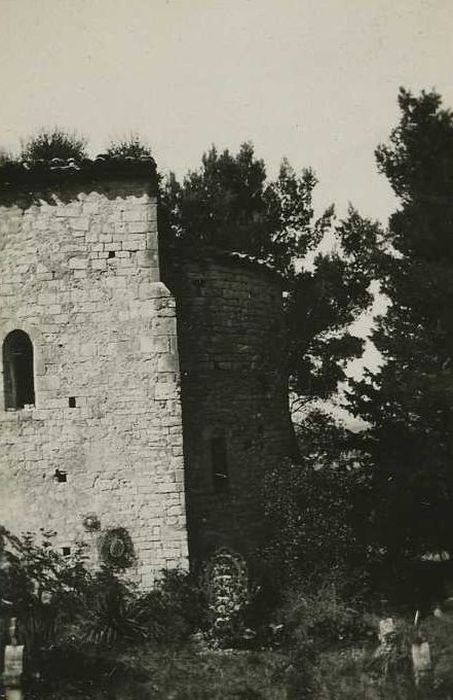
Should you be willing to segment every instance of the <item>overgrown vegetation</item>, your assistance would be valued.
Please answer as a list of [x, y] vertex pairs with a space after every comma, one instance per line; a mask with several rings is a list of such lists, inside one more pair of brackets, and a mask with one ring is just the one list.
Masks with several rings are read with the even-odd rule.
[[57, 126], [52, 130], [42, 129], [36, 134], [23, 141], [21, 145], [20, 160], [32, 164], [42, 162], [47, 163], [56, 158], [67, 160], [71, 158], [77, 160], [81, 160], [87, 156], [86, 148], [88, 140], [74, 132], [67, 132]]
[[[82, 548], [69, 559], [52, 550], [53, 533], [44, 533], [37, 544], [29, 534], [19, 539], [2, 529], [2, 553], [0, 565], [1, 621], [17, 616], [19, 641], [25, 643], [27, 700], [64, 698], [72, 699], [138, 698], [245, 698], [337, 700], [353, 698], [413, 698], [415, 693], [410, 651], [415, 635], [411, 620], [397, 615], [397, 639], [390, 656], [380, 656], [377, 637], [379, 607], [359, 587], [356, 596], [344, 586], [344, 571], [294, 578], [273, 606], [262, 606], [258, 588], [238, 612], [234, 627], [243, 633], [227, 637], [229, 648], [224, 648], [225, 637], [216, 639], [202, 580], [179, 570], [166, 572], [153, 590], [143, 594], [127, 582], [121, 573], [106, 569], [93, 573], [85, 568]], [[453, 619], [447, 616], [440, 619], [427, 617], [417, 633], [430, 640], [433, 658], [433, 672], [426, 698], [443, 697], [453, 690], [451, 635], [453, 631]]]
[[358, 590], [365, 592], [369, 575], [369, 563], [373, 553], [367, 538], [366, 526], [370, 496], [368, 474], [359, 455], [350, 448], [348, 431], [337, 426], [331, 417], [319, 410], [310, 413], [297, 431], [302, 462], [288, 461], [266, 475], [265, 491], [266, 523], [268, 531], [267, 543], [262, 554], [268, 569], [268, 578], [272, 578], [278, 587], [292, 586], [298, 581], [309, 581], [313, 589], [335, 576], [344, 593]]
[[152, 156], [152, 151], [151, 146], [142, 140], [139, 135], [133, 133], [131, 134], [110, 142], [106, 151], [107, 156], [122, 158], [133, 158], [148, 157]]
[[[4, 621], [16, 616], [19, 641], [25, 645], [29, 680], [38, 672], [45, 679], [54, 680], [55, 669], [71, 678], [73, 674], [96, 679], [104, 663], [111, 671], [115, 651], [145, 643], [148, 648], [161, 648], [176, 649], [187, 643], [192, 634], [206, 625], [206, 609], [202, 589], [190, 574], [180, 571], [163, 572], [162, 577], [151, 592], [141, 593], [118, 572], [105, 567], [96, 572], [86, 569], [83, 548], [79, 548], [71, 557], [62, 556], [51, 547], [54, 533], [42, 532], [40, 542], [28, 534], [20, 538], [2, 529], [1, 534], [0, 588], [1, 596], [0, 616]], [[104, 657], [102, 652], [108, 650], [110, 655]]]

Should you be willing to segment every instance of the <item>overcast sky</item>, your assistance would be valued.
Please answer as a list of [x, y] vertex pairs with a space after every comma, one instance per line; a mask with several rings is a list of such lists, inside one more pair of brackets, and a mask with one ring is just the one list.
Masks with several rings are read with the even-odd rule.
[[342, 212], [350, 199], [364, 214], [384, 220], [395, 205], [385, 179], [376, 173], [373, 151], [398, 121], [397, 94], [400, 84], [414, 91], [437, 88], [447, 106], [453, 106], [453, 0], [0, 0], [0, 145], [17, 150], [20, 138], [43, 125], [76, 129], [89, 137], [93, 153], [102, 151], [108, 139], [135, 130], [151, 143], [160, 170], [174, 169], [179, 175], [199, 164], [201, 153], [212, 144], [236, 150], [241, 142], [250, 139], [274, 176], [281, 158], [285, 154], [296, 168], [312, 165], [319, 177], [318, 206], [334, 201]]

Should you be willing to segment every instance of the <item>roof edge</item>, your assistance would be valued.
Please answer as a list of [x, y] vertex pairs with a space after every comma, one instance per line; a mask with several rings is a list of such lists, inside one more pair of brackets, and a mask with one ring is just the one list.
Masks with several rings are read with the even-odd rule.
[[279, 270], [268, 260], [257, 257], [241, 251], [233, 251], [206, 245], [189, 245], [180, 241], [176, 241], [167, 247], [172, 253], [176, 252], [182, 258], [186, 257], [195, 260], [202, 261], [210, 258], [227, 263], [247, 266], [271, 276], [283, 285], [287, 285], [287, 278], [285, 274]]
[[109, 180], [138, 177], [148, 181], [153, 191], [157, 193], [158, 185], [158, 178], [156, 164], [152, 156], [142, 156], [138, 158], [113, 156], [101, 154], [92, 159], [83, 159], [79, 160], [71, 158], [66, 160], [55, 158], [50, 161], [37, 161], [32, 163], [11, 161], [0, 166], [0, 191], [6, 192], [26, 187], [28, 189], [55, 186], [78, 182]]

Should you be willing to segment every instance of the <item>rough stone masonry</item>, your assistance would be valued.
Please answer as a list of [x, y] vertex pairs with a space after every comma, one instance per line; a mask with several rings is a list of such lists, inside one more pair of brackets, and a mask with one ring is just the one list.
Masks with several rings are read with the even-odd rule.
[[[224, 545], [248, 552], [259, 542], [260, 496], [265, 470], [287, 453], [289, 417], [285, 374], [281, 282], [270, 270], [247, 259], [224, 254], [165, 253], [163, 266], [159, 261], [157, 222], [157, 177], [153, 160], [98, 159], [80, 164], [57, 162], [28, 169], [19, 163], [0, 169], [0, 338], [2, 345], [0, 395], [0, 524], [15, 532], [55, 530], [55, 546], [69, 556], [79, 542], [85, 543], [92, 564], [123, 555], [128, 546], [134, 551], [130, 575], [146, 589], [163, 568], [188, 565], [188, 543], [194, 560]], [[160, 267], [164, 267], [166, 286], [161, 280]]]

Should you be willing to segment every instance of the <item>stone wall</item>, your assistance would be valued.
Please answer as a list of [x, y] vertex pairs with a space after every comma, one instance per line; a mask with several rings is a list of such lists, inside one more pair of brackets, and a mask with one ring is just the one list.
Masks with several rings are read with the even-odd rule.
[[[276, 466], [289, 452], [290, 441], [287, 379], [285, 357], [286, 346], [282, 299], [282, 282], [275, 272], [243, 256], [191, 251], [167, 251], [164, 258], [165, 280], [176, 297], [181, 371], [185, 462], [190, 554], [195, 559], [202, 559], [223, 545], [250, 557], [263, 539], [262, 487], [266, 470]], [[225, 472], [223, 481], [216, 476], [218, 470]]]
[[[0, 394], [0, 523], [15, 532], [45, 528], [57, 531], [56, 546], [68, 553], [78, 539], [88, 544], [91, 559], [97, 561], [99, 534], [114, 526], [128, 529], [138, 560], [131, 573], [147, 588], [160, 568], [186, 564], [187, 556], [182, 435], [174, 300], [159, 278], [155, 197], [150, 184], [150, 174], [109, 174], [90, 165], [88, 180], [83, 173], [55, 175], [45, 187], [25, 173], [3, 189], [0, 198], [0, 342], [14, 329], [24, 330], [32, 340], [34, 352], [35, 407], [8, 411]], [[99, 519], [100, 531], [86, 526]]]

